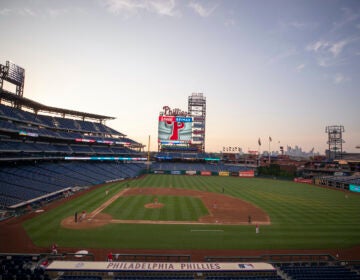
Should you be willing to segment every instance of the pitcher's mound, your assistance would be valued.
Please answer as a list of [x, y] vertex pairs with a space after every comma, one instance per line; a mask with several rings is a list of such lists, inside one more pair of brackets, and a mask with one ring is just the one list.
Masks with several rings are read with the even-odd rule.
[[160, 208], [164, 207], [164, 204], [162, 203], [147, 203], [149, 204], [145, 204], [144, 207], [147, 208], [153, 209], [156, 208]]

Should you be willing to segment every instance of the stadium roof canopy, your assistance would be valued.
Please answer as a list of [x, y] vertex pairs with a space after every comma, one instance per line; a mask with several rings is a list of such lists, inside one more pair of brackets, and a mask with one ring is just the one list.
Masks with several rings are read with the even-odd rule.
[[101, 121], [106, 120], [112, 120], [116, 118], [114, 117], [106, 116], [102, 115], [87, 113], [73, 110], [65, 109], [44, 105], [27, 98], [25, 98], [10, 92], [2, 89], [0, 89], [0, 101], [4, 100], [11, 103], [21, 107], [25, 107], [32, 110], [35, 113], [41, 112], [53, 114], [60, 114], [63, 116], [67, 115], [69, 116], [76, 117], [84, 119], [93, 119]]

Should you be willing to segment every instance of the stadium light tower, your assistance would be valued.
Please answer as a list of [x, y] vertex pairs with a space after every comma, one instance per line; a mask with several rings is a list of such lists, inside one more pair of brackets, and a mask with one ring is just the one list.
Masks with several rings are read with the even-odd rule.
[[206, 113], [206, 97], [201, 93], [192, 93], [192, 95], [188, 97], [188, 113], [193, 119], [193, 129], [192, 133], [193, 133], [192, 141], [194, 145], [198, 147], [198, 151], [205, 152], [205, 135]]
[[[25, 74], [25, 69], [9, 61], [6, 61], [6, 65], [1, 65], [0, 63], [0, 89], [3, 89], [4, 81], [6, 81], [16, 86], [16, 95], [20, 96], [21, 98], [23, 95], [24, 90]], [[14, 105], [17, 109], [21, 107], [20, 105], [15, 103]]]
[[346, 142], [342, 139], [342, 134], [344, 131], [344, 126], [340, 125], [334, 125], [332, 126], [327, 126], [325, 132], [328, 133], [328, 139], [327, 143], [329, 146], [329, 152], [328, 156], [329, 160], [331, 158], [336, 159], [337, 157], [342, 158], [342, 152], [343, 152], [342, 148], [342, 144]]

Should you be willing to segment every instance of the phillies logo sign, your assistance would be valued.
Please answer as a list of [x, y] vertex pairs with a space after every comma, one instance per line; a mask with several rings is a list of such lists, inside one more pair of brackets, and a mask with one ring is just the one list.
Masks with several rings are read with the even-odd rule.
[[164, 109], [163, 114], [165, 116], [187, 116], [188, 114], [188, 113], [177, 108], [173, 109], [172, 109], [168, 106], [163, 106], [163, 111]]

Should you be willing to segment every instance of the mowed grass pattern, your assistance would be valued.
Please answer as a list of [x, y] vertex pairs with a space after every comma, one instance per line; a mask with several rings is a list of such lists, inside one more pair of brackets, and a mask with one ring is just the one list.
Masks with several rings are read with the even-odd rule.
[[[55, 241], [61, 246], [94, 248], [181, 249], [311, 249], [342, 248], [360, 245], [360, 194], [346, 193], [337, 190], [322, 188], [310, 185], [277, 180], [252, 178], [215, 177], [171, 175], [148, 175], [130, 182], [130, 187], [143, 188], [151, 187], [168, 188], [180, 188], [221, 193], [223, 186], [226, 194], [252, 203], [266, 211], [270, 215], [271, 225], [260, 227], [260, 234], [256, 235], [254, 226], [192, 225], [152, 225], [130, 224], [111, 224], [97, 229], [79, 230], [64, 229], [60, 225], [61, 219], [73, 215], [75, 211], [85, 210], [90, 212], [100, 206], [107, 198], [104, 194], [104, 189], [110, 189], [110, 196], [120, 191], [126, 186], [127, 182], [121, 182], [97, 189], [93, 191], [24, 223], [24, 227], [37, 246], [48, 246]], [[165, 220], [177, 215], [178, 207], [169, 207], [163, 215]], [[114, 203], [107, 211], [124, 212], [124, 207]], [[137, 210], [132, 210], [131, 215], [137, 215]], [[119, 206], [119, 211], [114, 209]]]
[[[142, 220], [165, 221], [197, 221], [202, 216], [208, 215], [207, 209], [199, 198], [184, 196], [175, 196], [141, 195], [132, 195], [130, 196], [120, 197], [113, 203], [106, 208], [103, 212], [112, 215], [113, 219], [130, 220]], [[163, 208], [146, 208], [145, 204], [153, 203], [157, 199], [159, 203], [163, 204]]]

